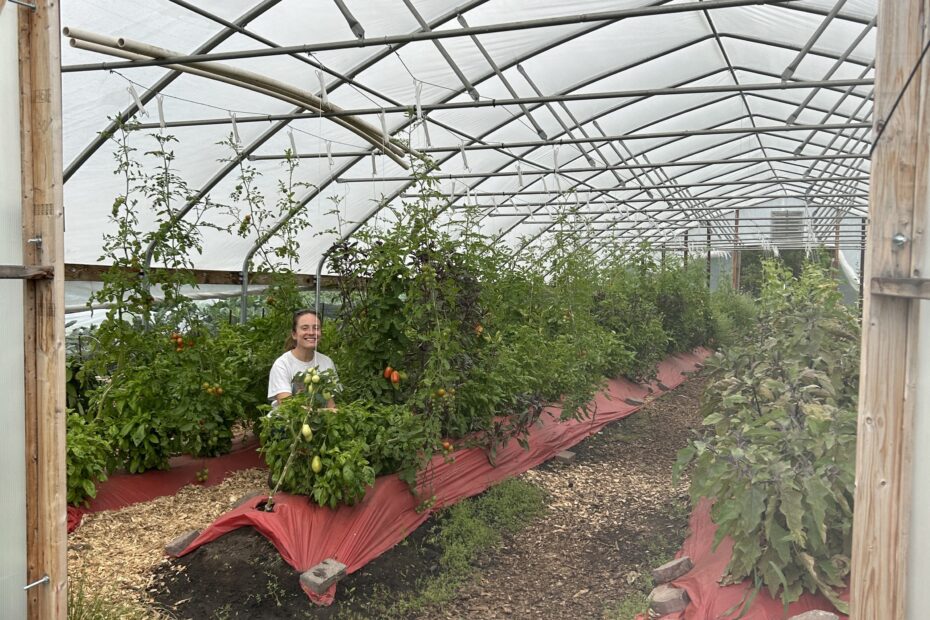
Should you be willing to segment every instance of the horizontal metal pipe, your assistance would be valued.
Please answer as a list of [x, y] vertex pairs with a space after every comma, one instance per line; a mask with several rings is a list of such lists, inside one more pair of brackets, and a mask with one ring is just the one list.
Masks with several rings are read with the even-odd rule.
[[[843, 154], [831, 155], [809, 155], [739, 158], [706, 160], [681, 160], [669, 162], [622, 164], [603, 166], [588, 166], [575, 168], [512, 170], [496, 172], [433, 174], [430, 178], [438, 180], [452, 180], [476, 178], [483, 179], [485, 178], [558, 174], [571, 174], [606, 171], [650, 169], [668, 167], [677, 167], [778, 162], [811, 161], [842, 159], [870, 159], [869, 154]], [[389, 182], [416, 180], [413, 176], [404, 175], [392, 177], [344, 177], [337, 180], [339, 183]]]
[[[659, 96], [756, 92], [778, 90], [833, 88], [839, 89], [860, 86], [874, 86], [874, 79], [853, 79], [851, 80], [828, 80], [761, 83], [684, 87], [652, 88], [617, 91], [599, 92], [497, 99], [485, 99], [429, 104], [423, 104], [419, 107], [423, 112], [513, 106], [522, 106], [560, 102], [624, 99]], [[324, 112], [313, 116], [327, 118], [334, 117], [408, 113], [413, 112], [413, 106], [389, 106], [348, 109]]]
[[[731, 185], [758, 185], [814, 183], [841, 181], [856, 181], [869, 182], [870, 176], [859, 176], [806, 177], [753, 180], [701, 182], [661, 185], [638, 185], [634, 187], [626, 188], [621, 187], [615, 188], [606, 188], [599, 190], [600, 192], [615, 191], [642, 191], [646, 189], [677, 189], [691, 187], [713, 187]], [[404, 180], [384, 178], [367, 180], [370, 182], [383, 182], [391, 180]], [[650, 199], [651, 202], [660, 202], [666, 198]], [[342, 179], [337, 179], [337, 183], [345, 183], [349, 181]], [[504, 175], [507, 176], [517, 176], [515, 172]], [[596, 170], [609, 171], [610, 169], [597, 168]], [[568, 171], [559, 171], [560, 175]], [[667, 198], [668, 200], [678, 200], [674, 198]], [[363, 181], [350, 181], [354, 183]], [[552, 170], [545, 173], [553, 173]], [[774, 199], [780, 196], [773, 196]], [[691, 197], [684, 200], [691, 200]]]
[[158, 66], [163, 64], [190, 63], [318, 52], [374, 46], [391, 46], [421, 41], [505, 32], [583, 23], [616, 21], [629, 18], [756, 5], [782, 4], [798, 0], [709, 0], [705, 2], [696, 2], [629, 9], [493, 24], [465, 28], [422, 31], [407, 34], [272, 48], [264, 48], [205, 54], [186, 55], [149, 61], [81, 64], [62, 67], [62, 72], [71, 72], [149, 66]]
[[[830, 132], [866, 128], [872, 127], [872, 123], [849, 123], [843, 124], [799, 125], [749, 127], [744, 128], [738, 127], [698, 130], [635, 133], [585, 138], [565, 138], [546, 140], [449, 146], [436, 146], [417, 149], [422, 153], [435, 153], [456, 152], [463, 149], [467, 151], [507, 149], [582, 144], [603, 144], [619, 140], [636, 140], [715, 135], [742, 134], [746, 135], [802, 131], [817, 131]], [[294, 157], [301, 159], [352, 157], [369, 156], [369, 151], [334, 151], [330, 153], [299, 153]], [[270, 154], [268, 155], [254, 155], [248, 158], [252, 161], [278, 160], [285, 159], [284, 155]], [[255, 121], [283, 120], [279, 117], [290, 115], [255, 116]], [[173, 126], [195, 126], [202, 123], [196, 121], [179, 121]], [[228, 124], [232, 121], [226, 117], [221, 119], [211, 119], [210, 123]], [[150, 128], [158, 128], [159, 123], [147, 123], [137, 126], [141, 129]], [[244, 122], [243, 117], [236, 117], [236, 123]], [[307, 118], [307, 115], [293, 115], [299, 118]], [[166, 122], [166, 127], [173, 124]]]

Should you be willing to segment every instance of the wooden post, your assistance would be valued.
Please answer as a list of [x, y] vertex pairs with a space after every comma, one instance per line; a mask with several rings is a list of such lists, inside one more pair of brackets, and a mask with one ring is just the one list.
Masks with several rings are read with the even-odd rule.
[[[732, 258], [732, 285], [733, 291], [739, 291], [740, 287], [741, 269], [741, 254], [739, 249], [733, 249]], [[740, 238], [739, 236], [740, 212], [737, 208], [734, 212], [735, 248], [739, 247]]]
[[60, 40], [59, 7], [55, 0], [38, 0], [36, 10], [19, 9], [19, 56], [20, 70], [23, 254], [25, 266], [44, 265], [52, 268], [53, 278], [28, 280], [24, 283], [27, 488], [27, 577], [30, 584], [48, 577], [48, 582], [31, 588], [28, 595], [28, 618], [44, 620], [64, 620], [67, 615], [67, 572], [65, 448], [66, 417], [65, 409], [64, 290], [62, 178]]
[[914, 403], [917, 380], [919, 314], [916, 300], [877, 294], [871, 284], [872, 277], [917, 278], [922, 264], [930, 196], [927, 189], [930, 182], [930, 59], [925, 59], [891, 116], [891, 108], [917, 61], [926, 42], [930, 0], [894, 0], [879, 3], [874, 118], [877, 132], [883, 128], [872, 157], [870, 220], [866, 260], [857, 451], [857, 479], [853, 536], [851, 587], [851, 617], [857, 620], [923, 618], [927, 609], [906, 609], [909, 554], [926, 554], [926, 549], [910, 549], [909, 541], [912, 488]]

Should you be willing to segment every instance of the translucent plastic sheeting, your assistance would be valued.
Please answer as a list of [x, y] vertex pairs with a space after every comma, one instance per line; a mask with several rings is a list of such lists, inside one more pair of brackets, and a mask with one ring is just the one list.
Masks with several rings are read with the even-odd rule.
[[[0, 392], [4, 397], [4, 406], [0, 411], [0, 425], [3, 429], [0, 439], [0, 501], [4, 506], [4, 521], [0, 531], [0, 617], [12, 619], [26, 618], [26, 597], [23, 587], [27, 584], [26, 515], [26, 458], [24, 374], [23, 354], [24, 338], [23, 283], [15, 280], [2, 280], [0, 284], [0, 314], [3, 318], [7, 353], [0, 358]], [[0, 116], [0, 143], [5, 145], [0, 161], [0, 264], [19, 265], [23, 263], [22, 248], [22, 206], [20, 150], [17, 13], [16, 6], [0, 7], [0, 108], [6, 112]]]
[[[714, 2], [703, 3], [700, 10], [603, 22], [571, 23], [470, 36], [323, 50], [298, 56], [278, 55], [220, 61], [321, 94], [316, 64], [356, 81], [349, 85], [331, 73], [324, 73], [328, 100], [344, 109], [405, 107], [384, 115], [390, 134], [419, 148], [438, 146], [454, 149], [431, 154], [442, 165], [437, 174], [480, 174], [514, 169], [513, 158], [524, 157], [523, 169], [554, 166], [555, 144], [467, 152], [468, 167], [454, 148], [476, 142], [539, 142], [538, 127], [552, 140], [608, 135], [629, 137], [646, 131], [709, 129], [739, 120], [749, 127], [788, 124], [794, 112], [802, 124], [869, 119], [871, 86], [823, 88], [785, 89], [745, 92], [647, 95], [643, 89], [776, 83], [822, 23], [836, 2], [814, 1], [713, 9]], [[350, 223], [366, 217], [383, 197], [397, 201], [409, 185], [404, 170], [385, 156], [368, 157], [372, 145], [331, 121], [308, 112], [299, 119], [236, 123], [242, 147], [249, 154], [279, 156], [287, 149], [325, 156], [301, 161], [295, 180], [308, 185], [296, 193], [311, 215], [312, 226], [302, 234], [299, 271], [312, 271], [336, 236], [319, 233], [335, 225], [329, 196], [339, 196], [341, 216]], [[214, 13], [218, 21], [163, 0], [142, 7], [75, 0], [62, 5], [62, 24], [110, 36], [126, 37], [188, 54], [225, 30], [220, 20], [237, 20], [254, 10], [245, 32], [233, 32], [211, 50], [218, 52], [356, 39], [335, 3], [316, 3], [311, 10], [299, 0], [197, 3], [201, 10]], [[130, 85], [141, 95], [171, 70], [160, 67], [64, 73], [64, 157], [72, 174], [66, 184], [66, 262], [91, 263], [99, 258], [103, 234], [115, 230], [109, 214], [114, 198], [125, 190], [125, 181], [112, 174], [114, 142], [99, 148], [78, 166], [80, 155], [114, 116], [131, 104]], [[639, 8], [670, 9], [688, 2], [643, 0], [564, 2], [415, 0], [412, 4], [431, 31], [459, 30], [458, 14], [472, 27]], [[877, 0], [849, 0], [799, 61], [791, 81], [871, 78], [875, 29], [865, 31], [876, 12]], [[196, 76], [182, 75], [160, 90], [164, 121], [242, 118], [295, 112], [293, 103]], [[194, 191], [203, 190], [214, 203], [230, 203], [238, 172], [229, 147], [218, 144], [232, 136], [232, 123], [171, 128], [176, 169]], [[628, 140], [601, 145], [602, 155], [589, 154], [601, 166], [632, 159], [673, 162], [730, 137], [689, 136], [671, 140]], [[369, 40], [424, 30], [406, 5], [386, 1], [346, 2]], [[208, 230], [202, 255], [192, 257], [197, 268], [237, 270], [255, 241]], [[445, 192], [543, 189], [541, 178], [477, 178], [442, 183]], [[614, 190], [627, 173], [566, 173], [546, 188], [553, 194], [578, 185]], [[640, 96], [502, 105], [495, 102], [514, 98], [503, 79], [521, 98], [638, 91]], [[710, 182], [727, 168], [709, 165], [680, 178], [673, 167], [644, 184]], [[282, 173], [281, 161], [254, 161], [262, 175], [255, 187], [272, 202]], [[860, 148], [859, 141], [829, 143], [830, 137], [818, 132], [802, 154], [841, 153]], [[767, 135], [740, 140], [746, 156], [780, 156]], [[458, 71], [490, 107], [427, 110], [433, 104], [472, 102]], [[559, 148], [560, 167], [589, 165], [581, 153], [593, 147], [564, 145]], [[71, 48], [63, 41], [63, 65], [116, 59]], [[805, 168], [766, 166], [758, 178], [804, 176]], [[151, 138], [136, 134], [129, 141], [139, 157], [154, 144]], [[415, 123], [416, 91], [428, 119], [429, 136]], [[151, 100], [137, 120], [158, 125], [157, 101]], [[208, 215], [211, 222], [224, 226], [231, 220], [220, 210]], [[488, 232], [505, 231], [509, 226], [495, 221], [483, 224]], [[810, 133], [793, 132], [793, 151]], [[358, 117], [380, 128], [377, 113]], [[533, 229], [529, 222], [513, 230], [517, 237]], [[661, 193], [655, 193], [656, 207], [673, 208], [662, 201]], [[327, 148], [346, 155], [326, 159]], [[868, 176], [866, 161], [853, 166]], [[342, 179], [371, 179], [366, 182], [338, 183]], [[143, 216], [142, 227], [152, 226], [151, 218]], [[732, 193], [729, 187], [705, 193]], [[813, 173], [827, 176], [822, 164]]]

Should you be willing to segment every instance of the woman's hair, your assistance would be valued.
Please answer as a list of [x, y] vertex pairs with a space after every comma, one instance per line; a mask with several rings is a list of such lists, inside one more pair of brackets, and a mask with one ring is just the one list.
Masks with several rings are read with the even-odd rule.
[[297, 311], [293, 314], [291, 331], [287, 336], [285, 344], [285, 352], [292, 350], [296, 347], [296, 341], [292, 334], [296, 331], [299, 320], [302, 316], [310, 314], [316, 317], [322, 326], [322, 321], [320, 316], [314, 309], [303, 309]]

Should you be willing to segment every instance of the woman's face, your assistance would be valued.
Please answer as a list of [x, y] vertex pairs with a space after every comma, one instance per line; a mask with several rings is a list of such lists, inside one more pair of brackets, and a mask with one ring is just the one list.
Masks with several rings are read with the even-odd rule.
[[304, 314], [298, 318], [296, 329], [292, 333], [297, 348], [309, 351], [315, 351], [317, 345], [321, 334], [321, 326], [318, 317], [312, 314]]

